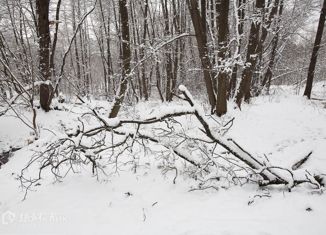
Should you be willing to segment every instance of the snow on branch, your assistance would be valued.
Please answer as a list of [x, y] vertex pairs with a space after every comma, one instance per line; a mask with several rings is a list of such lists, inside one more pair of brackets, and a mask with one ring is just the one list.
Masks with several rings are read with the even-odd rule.
[[[140, 158], [148, 151], [154, 156], [160, 153], [166, 170], [177, 169], [175, 157], [186, 163], [186, 168], [193, 168], [184, 171], [191, 172], [192, 177], [200, 179], [207, 184], [219, 181], [223, 179], [229, 182], [255, 182], [261, 186], [277, 184], [285, 185], [289, 190], [299, 184], [306, 183], [319, 190], [323, 185], [323, 176], [315, 175], [306, 170], [296, 170], [275, 166], [270, 162], [266, 163], [246, 150], [236, 141], [224, 134], [220, 134], [216, 129], [217, 123], [207, 117], [202, 107], [198, 105], [186, 87], [181, 85], [179, 89], [181, 93], [178, 97], [186, 101], [189, 105], [164, 107], [157, 107], [157, 111], [152, 112], [150, 116], [141, 119], [115, 118], [109, 118], [100, 115], [93, 109], [89, 115], [97, 120], [96, 126], [87, 126], [88, 124], [80, 119], [81, 125], [74, 131], [67, 133], [65, 137], [61, 137], [47, 146], [45, 151], [33, 158], [26, 168], [22, 170], [20, 177], [22, 184], [26, 190], [41, 179], [42, 171], [49, 168], [56, 178], [60, 179], [70, 172], [74, 170], [77, 165], [91, 165], [93, 174], [97, 175], [101, 172], [105, 173], [108, 165], [113, 166], [116, 173], [120, 170], [121, 165], [132, 164], [135, 170], [138, 163], [134, 161], [136, 152], [140, 153]], [[32, 178], [25, 176], [27, 169], [37, 163], [40, 171], [37, 177]], [[191, 128], [187, 128], [187, 123], [178, 120], [187, 115], [197, 121], [191, 123]], [[298, 169], [304, 163], [295, 164]], [[211, 185], [207, 185], [203, 188], [216, 187]]]

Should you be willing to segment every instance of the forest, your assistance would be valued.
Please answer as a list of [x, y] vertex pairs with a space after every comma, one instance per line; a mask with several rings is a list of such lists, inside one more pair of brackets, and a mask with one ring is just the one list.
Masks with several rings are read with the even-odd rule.
[[326, 199], [324, 194], [326, 179], [326, 41], [325, 32], [326, 0], [60, 0], [0, 0], [0, 234], [259, 234], [325, 234], [323, 223], [326, 217]]

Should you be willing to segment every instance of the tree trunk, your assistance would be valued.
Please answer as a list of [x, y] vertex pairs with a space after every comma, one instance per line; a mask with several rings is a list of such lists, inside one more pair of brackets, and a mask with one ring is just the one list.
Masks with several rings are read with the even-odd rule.
[[[77, 36], [74, 41], [75, 57], [77, 70], [76, 75], [76, 76], [79, 81], [81, 78], [81, 65], [79, 53], [78, 49]], [[75, 5], [74, 1], [71, 1], [72, 11], [72, 22], [73, 32], [75, 32], [77, 28], [76, 19], [76, 14]], [[78, 85], [80, 85], [79, 82]]]
[[304, 96], [307, 96], [308, 99], [312, 98], [311, 97], [311, 93], [314, 75], [315, 71], [315, 67], [317, 62], [318, 50], [319, 50], [323, 32], [324, 27], [325, 23], [326, 9], [326, 0], [324, 0], [323, 5], [320, 16], [319, 21], [318, 27], [315, 40], [311, 58], [308, 70], [308, 73], [306, 85], [304, 93]]
[[208, 57], [207, 38], [206, 26], [206, 22], [205, 1], [201, 0], [202, 14], [201, 16], [200, 13], [198, 4], [198, 0], [187, 0], [187, 4], [189, 9], [193, 25], [195, 31], [198, 49], [199, 54], [202, 65], [204, 75], [204, 79], [209, 100], [211, 107], [211, 113], [215, 109], [216, 101], [214, 92], [213, 85], [214, 74], [212, 70], [212, 65]]
[[[170, 45], [168, 45], [164, 48], [166, 48], [166, 54], [165, 52], [166, 62], [166, 85], [165, 96], [165, 100], [169, 102], [172, 100], [171, 89], [173, 74], [172, 54], [172, 46]], [[164, 20], [164, 36], [167, 37], [170, 35], [171, 35], [169, 21], [169, 15], [168, 4], [167, 0], [161, 0], [161, 3]]]
[[115, 98], [113, 106], [109, 115], [109, 118], [114, 118], [117, 116], [125, 97], [127, 91], [128, 85], [128, 78], [130, 75], [130, 67], [131, 57], [130, 42], [129, 23], [128, 10], [126, 4], [127, 4], [127, 0], [120, 0], [119, 3], [119, 7], [121, 26], [122, 48], [122, 78], [120, 83], [120, 87], [118, 91], [118, 95]]
[[[143, 30], [142, 45], [145, 46], [146, 42], [146, 36], [148, 33], [148, 21], [147, 23], [148, 11], [149, 5], [148, 0], [145, 0], [144, 4], [145, 4], [144, 18], [143, 25]], [[149, 97], [148, 86], [148, 82], [146, 76], [146, 67], [144, 63], [142, 66], [142, 80], [141, 78], [142, 85], [141, 83], [143, 95], [146, 101], [147, 101]], [[142, 49], [141, 47], [142, 57], [144, 54], [143, 47]]]
[[255, 13], [254, 13], [250, 29], [248, 46], [247, 51], [247, 55], [245, 67], [242, 74], [242, 78], [240, 84], [236, 97], [236, 103], [240, 109], [243, 98], [248, 103], [251, 96], [251, 84], [254, 71], [257, 63], [257, 59], [259, 52], [259, 40], [260, 40], [259, 36], [261, 25], [261, 21], [254, 18], [261, 18], [261, 12], [264, 7], [265, 2], [260, 0], [256, 0], [255, 7]]
[[[173, 58], [174, 64], [173, 73], [170, 90], [170, 97], [169, 101], [172, 101], [173, 93], [175, 94], [176, 93], [176, 89], [178, 77], [180, 66], [180, 61], [182, 45], [181, 41], [177, 40], [175, 44], [175, 48], [173, 51]], [[181, 16], [182, 14], [179, 1], [177, 5], [176, 0], [172, 0], [173, 18], [173, 25], [176, 33], [179, 35], [181, 34]]]
[[56, 11], [56, 22], [54, 22], [55, 26], [55, 32], [54, 34], [52, 46], [50, 58], [50, 68], [53, 75], [54, 77], [55, 73], [55, 69], [54, 62], [56, 48], [58, 35], [59, 21], [59, 16], [61, 4], [61, 0], [59, 0], [57, 4]]
[[268, 64], [268, 67], [261, 85], [262, 89], [266, 86], [267, 86], [267, 93], [269, 93], [270, 83], [271, 85], [271, 80], [273, 76], [273, 72], [275, 61], [277, 50], [278, 43], [279, 39], [279, 35], [281, 18], [283, 11], [283, 0], [281, 0], [279, 8], [278, 22], [277, 23], [276, 32], [272, 40], [272, 47], [271, 56], [270, 60]]
[[[238, 33], [240, 37], [239, 40], [238, 49], [238, 53], [240, 53], [241, 47], [242, 38], [244, 30], [244, 26], [245, 10], [244, 5], [246, 4], [246, 0], [238, 0], [238, 7], [237, 11], [238, 23], [237, 28], [238, 26]], [[235, 63], [233, 68], [229, 86], [228, 96], [229, 98], [234, 96], [236, 88], [237, 78], [239, 64]]]
[[[50, 81], [50, 42], [49, 19], [49, 4], [50, 0], [36, 0], [36, 4], [38, 19], [39, 44], [39, 68], [41, 77], [43, 81]], [[53, 90], [51, 84], [47, 83], [42, 83], [40, 86], [40, 104], [43, 110], [48, 111], [50, 110], [51, 99]]]
[[221, 116], [227, 112], [227, 88], [228, 74], [226, 66], [226, 53], [228, 45], [228, 36], [229, 32], [228, 27], [229, 3], [229, 0], [221, 0], [221, 3], [219, 9], [217, 9], [218, 17], [218, 40], [219, 44], [218, 51], [218, 65], [220, 68], [218, 76], [218, 87], [217, 91], [216, 110], [216, 115]]
[[[129, 6], [130, 10], [130, 14], [131, 18], [130, 20], [132, 32], [131, 36], [132, 35], [133, 36], [132, 41], [133, 45], [139, 45], [140, 41], [139, 25], [137, 17], [134, 8], [135, 10], [135, 4], [131, 1]], [[137, 69], [135, 72], [135, 77], [137, 77], [138, 82], [139, 94], [139, 98], [135, 88], [132, 82], [132, 87], [133, 93], [135, 96], [137, 103], [143, 96], [143, 90], [140, 71], [141, 72], [143, 70], [144, 64], [143, 66], [142, 64], [141, 69]], [[143, 56], [143, 48], [134, 47], [133, 49], [134, 53], [133, 53], [135, 61], [139, 61]]]

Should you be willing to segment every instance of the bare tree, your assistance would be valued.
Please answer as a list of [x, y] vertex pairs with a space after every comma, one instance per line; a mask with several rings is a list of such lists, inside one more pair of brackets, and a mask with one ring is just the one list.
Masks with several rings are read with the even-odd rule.
[[219, 70], [218, 77], [218, 84], [216, 104], [216, 115], [221, 116], [227, 112], [227, 83], [229, 79], [227, 60], [226, 56], [228, 48], [228, 41], [229, 31], [228, 29], [229, 25], [228, 21], [229, 13], [229, 0], [221, 0], [220, 5], [217, 10], [218, 10], [218, 41], [219, 45], [218, 56], [218, 60], [217, 65]]
[[325, 23], [326, 11], [326, 0], [324, 0], [320, 15], [316, 36], [313, 49], [309, 66], [307, 80], [305, 89], [304, 94], [309, 99], [311, 98], [311, 94], [313, 81], [314, 78], [315, 68], [317, 61], [318, 52], [319, 50], [323, 32]]
[[120, 109], [125, 97], [128, 87], [128, 83], [130, 72], [131, 53], [130, 46], [129, 20], [127, 5], [127, 0], [122, 0], [120, 1], [119, 2], [119, 10], [121, 23], [121, 27], [122, 49], [122, 77], [120, 83], [120, 85], [117, 96], [116, 96], [114, 101], [113, 106], [110, 112], [109, 117], [112, 118], [116, 117]]
[[253, 16], [252, 16], [249, 35], [249, 40], [247, 50], [246, 62], [245, 67], [242, 73], [242, 77], [238, 91], [236, 95], [236, 102], [239, 108], [240, 107], [243, 99], [248, 102], [251, 96], [251, 84], [254, 71], [257, 64], [259, 52], [260, 46], [259, 48], [260, 33], [262, 22], [262, 12], [265, 6], [265, 1], [257, 0], [255, 2], [255, 11]]
[[266, 86], [267, 86], [267, 90], [268, 92], [270, 87], [272, 76], [273, 78], [273, 72], [276, 58], [277, 50], [279, 42], [280, 33], [281, 25], [280, 26], [281, 21], [281, 17], [283, 13], [283, 0], [281, 0], [279, 6], [278, 12], [278, 16], [277, 25], [275, 31], [276, 31], [271, 43], [272, 45], [270, 60], [269, 59], [267, 70], [262, 81], [262, 86], [261, 84], [262, 89]]
[[[238, 43], [237, 48], [239, 56], [240, 55], [242, 39], [244, 33], [244, 29], [245, 9], [246, 0], [238, 0], [238, 4], [234, 4], [234, 6], [237, 6], [235, 16], [236, 20], [236, 24], [237, 30], [238, 35], [235, 35], [240, 38], [238, 38]], [[237, 77], [238, 72], [240, 65], [239, 67], [238, 63], [235, 63], [233, 69], [232, 68], [232, 73], [230, 81], [228, 95], [229, 97], [233, 97], [236, 91]]]
[[55, 25], [55, 31], [54, 33], [52, 45], [50, 59], [50, 68], [53, 75], [54, 77], [55, 73], [54, 61], [56, 49], [58, 37], [59, 23], [60, 18], [60, 14], [61, 0], [58, 0], [56, 10], [56, 16], [55, 21], [50, 22]]
[[52, 98], [52, 94], [53, 90], [52, 86], [50, 83], [51, 74], [50, 71], [50, 45], [51, 37], [50, 39], [49, 20], [49, 6], [50, 0], [36, 0], [36, 9], [38, 17], [38, 21], [39, 43], [39, 68], [41, 77], [44, 82], [40, 86], [40, 105], [46, 112], [50, 110], [50, 106]]
[[198, 49], [199, 54], [203, 70], [204, 78], [205, 83], [211, 109], [212, 113], [215, 108], [216, 103], [216, 99], [213, 87], [213, 81], [215, 77], [212, 68], [213, 67], [209, 58], [208, 55], [209, 54], [207, 44], [206, 9], [206, 0], [201, 0], [201, 11], [200, 13], [198, 2], [197, 0], [187, 0], [187, 4], [189, 9], [193, 25], [195, 31]]

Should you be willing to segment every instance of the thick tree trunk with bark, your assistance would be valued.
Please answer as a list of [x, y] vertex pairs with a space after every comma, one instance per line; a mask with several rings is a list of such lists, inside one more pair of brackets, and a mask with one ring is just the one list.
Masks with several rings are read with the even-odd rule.
[[208, 57], [207, 39], [206, 24], [205, 6], [205, 1], [201, 0], [202, 16], [200, 13], [198, 4], [198, 0], [187, 0], [187, 4], [189, 9], [193, 25], [195, 31], [198, 49], [199, 54], [201, 61], [204, 75], [204, 79], [209, 100], [212, 110], [214, 109], [216, 104], [216, 100], [214, 92], [213, 85], [214, 74], [212, 70], [212, 65]]
[[310, 100], [313, 81], [317, 59], [318, 53], [320, 46], [321, 41], [324, 27], [325, 23], [326, 11], [326, 0], [324, 0], [323, 5], [320, 16], [319, 21], [318, 27], [315, 40], [311, 58], [309, 66], [308, 71], [307, 81], [304, 93], [304, 96], [307, 96]]
[[128, 85], [128, 78], [130, 75], [130, 67], [131, 57], [130, 42], [129, 23], [128, 10], [126, 4], [127, 4], [127, 0], [120, 0], [119, 3], [119, 8], [121, 24], [122, 49], [122, 76], [119, 89], [109, 116], [111, 118], [112, 118], [116, 117], [120, 109], [125, 97], [127, 91]]
[[[36, 0], [36, 6], [38, 18], [38, 22], [39, 44], [39, 68], [42, 81], [50, 81], [51, 74], [50, 71], [50, 42], [49, 19], [49, 4], [50, 0]], [[43, 110], [48, 111], [50, 110], [50, 106], [51, 102], [53, 89], [50, 83], [42, 83], [40, 86], [40, 104]]]
[[241, 106], [242, 100], [249, 102], [251, 95], [251, 84], [253, 75], [257, 62], [260, 46], [259, 48], [260, 33], [261, 23], [262, 25], [261, 18], [261, 12], [264, 7], [265, 2], [260, 0], [256, 0], [255, 11], [250, 28], [248, 48], [247, 49], [247, 54], [245, 67], [242, 74], [242, 77], [239, 88], [236, 95], [236, 102], [239, 108]]
[[218, 76], [218, 87], [217, 91], [216, 110], [216, 115], [221, 116], [227, 112], [227, 82], [229, 77], [226, 66], [226, 53], [228, 45], [228, 36], [229, 32], [228, 27], [229, 5], [229, 0], [221, 0], [220, 9], [217, 9], [218, 17], [218, 40], [219, 44], [218, 53], [218, 65], [220, 68]]

